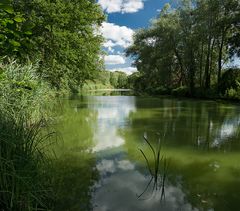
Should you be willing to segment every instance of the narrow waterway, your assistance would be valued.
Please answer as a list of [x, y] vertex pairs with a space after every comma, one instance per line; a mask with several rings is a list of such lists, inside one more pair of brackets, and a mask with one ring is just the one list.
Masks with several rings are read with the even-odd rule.
[[[151, 210], [185, 210], [238, 210], [240, 198], [240, 106], [209, 101], [163, 98], [126, 96], [110, 92], [104, 96], [95, 95], [87, 96], [76, 96], [69, 99], [62, 100], [59, 115], [58, 129], [61, 133], [63, 142], [58, 152], [66, 157], [67, 165], [74, 166], [76, 171], [69, 170], [72, 176], [68, 178], [70, 184], [63, 186], [65, 190], [71, 197], [66, 197], [66, 204], [63, 197], [62, 203], [66, 205], [64, 210], [126, 211]], [[150, 163], [153, 159], [151, 152], [143, 138], [144, 134], [155, 147], [160, 139], [162, 145], [161, 154], [168, 162], [168, 167], [166, 172], [167, 178], [164, 185], [164, 196], [161, 200], [162, 192], [161, 188], [154, 189], [151, 184], [147, 187], [151, 177], [144, 158], [139, 148], [145, 152]], [[82, 199], [81, 190], [88, 192], [87, 196]]]

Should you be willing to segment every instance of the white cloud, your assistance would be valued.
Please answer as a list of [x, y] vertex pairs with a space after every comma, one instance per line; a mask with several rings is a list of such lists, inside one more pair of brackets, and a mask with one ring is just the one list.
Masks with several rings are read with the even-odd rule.
[[112, 42], [114, 41], [109, 40], [107, 41], [102, 45], [107, 48], [109, 47], [113, 47], [117, 45], [114, 43]]
[[109, 69], [109, 71], [114, 72], [115, 71], [119, 71], [124, 72], [128, 75], [130, 75], [135, 72], [137, 72], [137, 68], [133, 67], [126, 67], [122, 68], [119, 68]]
[[105, 63], [106, 64], [112, 65], [121, 64], [125, 64], [125, 58], [123, 56], [117, 55], [108, 55], [104, 57]]
[[114, 53], [116, 51], [111, 47], [110, 46], [107, 48], [110, 53]]
[[108, 47], [120, 46], [125, 48], [131, 45], [133, 41], [133, 37], [134, 31], [131, 29], [125, 26], [121, 26], [110, 23], [105, 22], [102, 24], [102, 28], [101, 26], [100, 31], [105, 39], [106, 39], [106, 41], [103, 46], [107, 48]]
[[98, 0], [98, 2], [104, 10], [109, 13], [119, 12], [124, 13], [133, 13], [137, 12], [141, 9], [143, 9], [144, 5], [143, 0]]

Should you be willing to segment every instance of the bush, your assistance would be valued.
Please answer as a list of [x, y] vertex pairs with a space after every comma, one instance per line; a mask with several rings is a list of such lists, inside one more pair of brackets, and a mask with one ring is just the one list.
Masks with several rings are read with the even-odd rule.
[[163, 95], [167, 95], [171, 93], [171, 90], [168, 88], [161, 86], [159, 87], [157, 87], [154, 92], [155, 92], [155, 94]]
[[225, 93], [225, 97], [229, 99], [238, 100], [240, 100], [240, 88], [236, 89], [230, 88], [232, 89], [227, 89]]
[[240, 85], [240, 69], [236, 68], [231, 68], [227, 70], [222, 74], [221, 81], [219, 85], [219, 90], [222, 95], [225, 95], [227, 90], [234, 89], [236, 90], [239, 89]]
[[185, 97], [189, 95], [189, 90], [186, 86], [182, 86], [180, 87], [179, 87], [175, 89], [172, 90], [171, 94], [175, 96], [181, 97]]

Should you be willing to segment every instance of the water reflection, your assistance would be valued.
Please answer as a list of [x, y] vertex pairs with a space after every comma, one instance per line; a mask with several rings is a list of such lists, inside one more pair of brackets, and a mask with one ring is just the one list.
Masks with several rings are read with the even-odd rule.
[[98, 178], [98, 172], [94, 167], [96, 164], [95, 155], [88, 153], [89, 149], [93, 146], [93, 128], [96, 123], [96, 119], [97, 113], [93, 110], [86, 109], [86, 103], [82, 102], [83, 99], [75, 99], [69, 100], [63, 100], [58, 108], [58, 124], [55, 125], [56, 129], [60, 134], [61, 138], [54, 147], [57, 159], [53, 160], [54, 164], [54, 168], [51, 172], [53, 175], [54, 180], [52, 181], [54, 189], [54, 199], [55, 203], [54, 210], [59, 211], [65, 211], [92, 210], [91, 199], [91, 187]]
[[131, 126], [127, 131], [120, 130], [126, 141], [125, 148], [128, 153], [129, 159], [133, 161], [141, 159], [135, 150], [142, 144], [141, 139], [143, 132], [147, 132], [149, 136], [153, 140], [157, 140], [157, 133], [165, 134], [164, 151], [169, 159], [171, 159], [169, 181], [177, 187], [181, 184], [181, 191], [186, 194], [186, 199], [193, 206], [203, 210], [236, 210], [238, 207], [240, 190], [239, 185], [240, 166], [237, 161], [240, 157], [239, 153], [240, 147], [240, 126], [239, 122], [240, 114], [240, 106], [226, 105], [215, 102], [167, 99], [141, 98], [136, 98], [136, 112], [130, 114]]
[[[134, 97], [95, 97], [88, 97], [89, 104], [89, 108], [97, 111], [97, 125], [94, 136], [95, 145], [92, 149], [100, 155], [96, 166], [100, 176], [100, 181], [94, 185], [95, 191], [93, 195], [93, 205], [95, 211], [120, 210], [159, 210], [159, 208], [167, 211], [170, 210], [194, 210], [190, 204], [186, 202], [185, 195], [180, 187], [167, 184], [165, 188], [165, 200], [161, 202], [161, 192], [157, 192], [153, 196], [152, 193], [146, 196], [148, 200], [139, 200], [138, 197], [144, 190], [150, 178], [147, 171], [143, 166], [129, 160], [128, 155], [122, 147], [125, 145], [125, 138], [121, 132], [127, 130], [132, 127], [132, 121], [134, 120], [128, 117], [137, 112]], [[118, 151], [110, 152], [118, 147]], [[138, 148], [134, 149], [138, 152]]]
[[137, 98], [136, 102], [137, 112], [131, 114], [132, 125], [130, 133], [133, 137], [135, 135], [139, 137], [145, 131], [153, 135], [159, 132], [166, 134], [167, 145], [176, 146], [183, 146], [196, 147], [206, 149], [212, 149], [216, 148], [226, 150], [233, 150], [240, 149], [240, 106], [226, 105], [210, 101], [195, 101], [183, 100], [165, 99], [143, 98]]
[[[75, 210], [83, 210], [84, 201], [88, 201], [91, 194], [94, 211], [120, 210], [124, 211], [153, 210], [223, 210], [237, 210], [240, 198], [240, 167], [239, 163], [240, 157], [239, 153], [240, 147], [240, 106], [226, 105], [215, 102], [151, 98], [124, 96], [88, 96], [70, 100], [66, 106], [68, 108], [60, 118], [62, 123], [59, 128], [64, 134], [65, 143], [63, 151], [72, 159], [64, 159], [64, 167], [66, 175], [71, 175], [65, 179], [63, 188], [67, 189], [63, 193], [70, 196], [68, 202], [60, 202], [58, 207], [63, 207], [68, 211], [70, 206], [74, 206]], [[161, 193], [151, 196], [151, 192], [145, 198], [149, 200], [139, 200], [138, 195], [142, 193], [149, 181], [150, 177], [141, 154], [137, 148], [145, 148], [142, 138], [145, 131], [151, 140], [157, 140], [157, 133], [165, 134], [165, 139], [163, 149], [165, 155], [171, 159], [169, 173], [165, 188], [165, 201], [161, 202]], [[99, 174], [99, 179], [93, 187], [95, 193], [90, 193], [90, 187], [96, 178], [97, 170]], [[83, 158], [90, 155], [85, 149], [92, 149], [93, 153], [87, 159]], [[85, 179], [81, 184], [80, 177]], [[83, 194], [87, 194], [87, 198], [82, 196]], [[67, 165], [71, 169], [65, 168]]]
[[[93, 110], [97, 111], [98, 116], [97, 117], [97, 127], [95, 128], [94, 137], [93, 139], [95, 143], [95, 148], [94, 146], [92, 151], [97, 152], [112, 148], [119, 147], [125, 143], [124, 139], [118, 135], [118, 129], [126, 127], [130, 124], [128, 117], [130, 113], [136, 111], [135, 104], [135, 98], [127, 96], [97, 96], [88, 98], [89, 104], [89, 109], [93, 109]], [[90, 102], [94, 101], [94, 103]]]
[[149, 177], [145, 174], [140, 172], [135, 164], [128, 160], [122, 160], [123, 154], [120, 157], [113, 160], [109, 159], [104, 159], [98, 163], [97, 168], [102, 176], [102, 178], [99, 183], [95, 185], [96, 191], [93, 198], [94, 204], [94, 209], [92, 210], [99, 211], [120, 211], [118, 210], [127, 211], [137, 210], [141, 211], [149, 210], [154, 211], [161, 210], [170, 211], [181, 210], [188, 211], [197, 209], [192, 207], [191, 204], [187, 203], [185, 195], [182, 190], [180, 186], [173, 186], [169, 184], [165, 186], [165, 199], [161, 201], [161, 194], [157, 192], [157, 194], [152, 195], [144, 200], [139, 200], [137, 195], [142, 192], [145, 187], [147, 182], [149, 181]]

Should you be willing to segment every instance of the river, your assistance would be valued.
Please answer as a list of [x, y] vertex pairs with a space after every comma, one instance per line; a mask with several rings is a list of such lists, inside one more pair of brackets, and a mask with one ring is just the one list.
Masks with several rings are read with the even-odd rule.
[[[62, 191], [61, 202], [56, 210], [83, 210], [106, 211], [153, 211], [157, 210], [170, 211], [181, 210], [185, 211], [196, 210], [238, 210], [240, 205], [240, 106], [231, 104], [202, 100], [178, 99], [163, 97], [142, 97], [130, 96], [116, 92], [110, 92], [101, 95], [95, 94], [84, 96], [77, 96], [61, 100], [61, 105], [58, 114], [58, 120], [57, 129], [60, 133], [62, 138], [56, 150], [65, 164], [61, 166], [66, 176], [61, 187]], [[161, 181], [161, 174], [167, 175], [164, 184], [164, 195], [161, 187], [155, 188], [151, 181], [151, 176], [146, 160], [140, 150], [144, 152], [149, 163], [154, 163], [154, 158], [151, 149], [143, 138], [144, 136], [156, 148], [160, 139], [161, 147], [161, 155], [167, 162], [167, 168], [159, 171]], [[163, 166], [162, 160], [159, 166]]]

